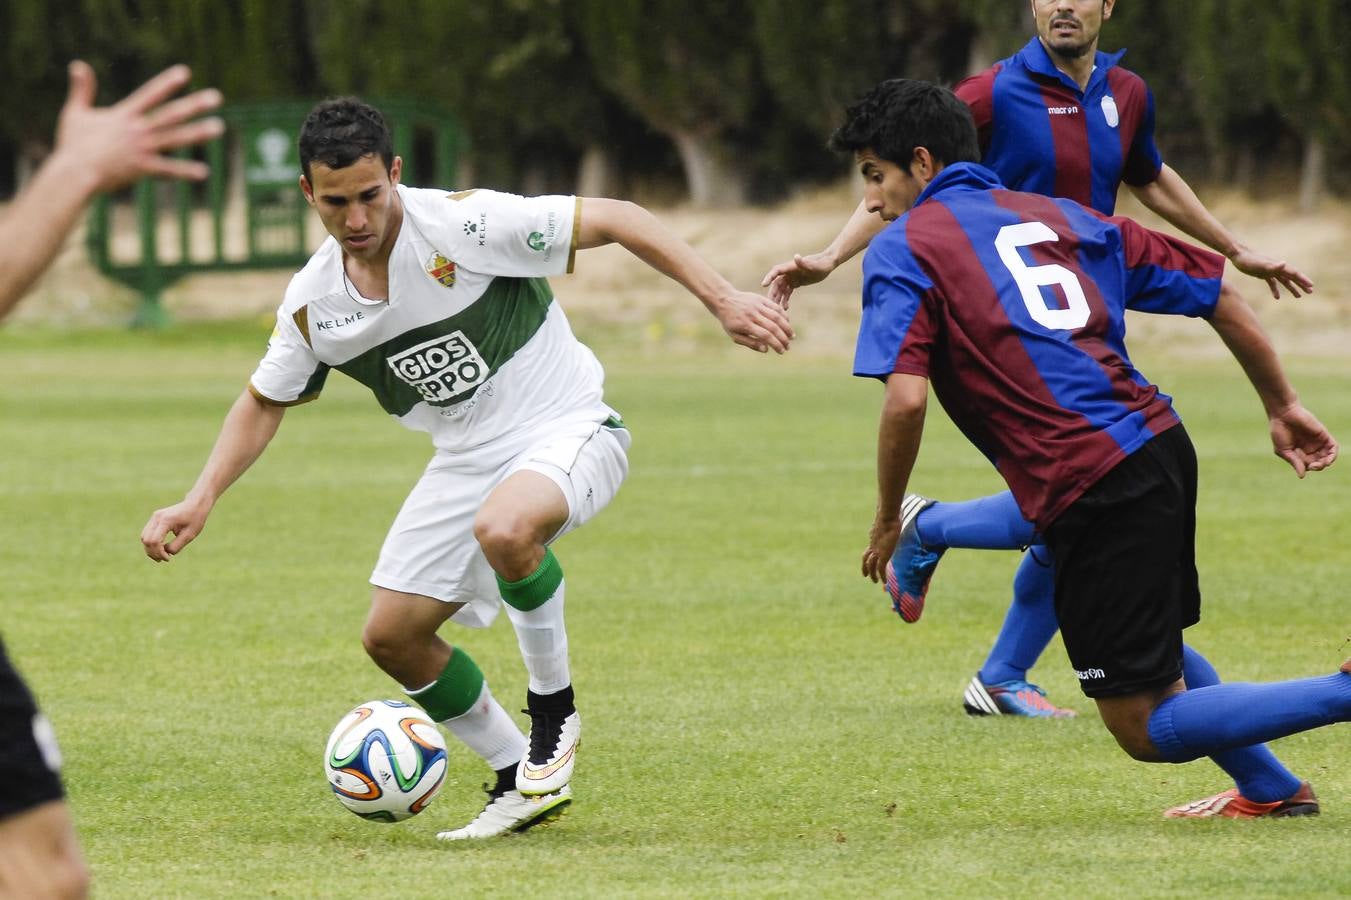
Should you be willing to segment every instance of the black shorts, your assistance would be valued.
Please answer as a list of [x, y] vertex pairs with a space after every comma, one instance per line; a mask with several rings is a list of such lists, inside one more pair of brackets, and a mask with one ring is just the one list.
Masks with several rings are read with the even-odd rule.
[[1087, 697], [1110, 697], [1167, 686], [1182, 676], [1182, 630], [1200, 620], [1200, 596], [1194, 549], [1197, 472], [1195, 450], [1180, 423], [1153, 438], [1100, 479], [1046, 530], [1046, 542], [1056, 556], [1055, 606], [1066, 651]]
[[51, 801], [63, 799], [64, 793], [58, 773], [59, 759], [49, 725], [39, 711], [30, 692], [7, 658], [3, 647], [0, 643], [0, 774], [0, 819], [17, 814]]

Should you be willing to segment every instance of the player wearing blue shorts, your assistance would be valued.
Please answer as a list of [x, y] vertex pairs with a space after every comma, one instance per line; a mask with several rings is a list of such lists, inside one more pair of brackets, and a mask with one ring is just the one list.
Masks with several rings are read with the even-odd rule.
[[[1222, 281], [1224, 258], [1123, 219], [1104, 216], [1072, 201], [1006, 190], [993, 171], [980, 165], [975, 128], [967, 107], [950, 92], [927, 83], [897, 79], [882, 83], [851, 110], [830, 144], [854, 155], [864, 178], [866, 207], [889, 222], [865, 256], [863, 309], [854, 373], [886, 382], [878, 445], [878, 502], [861, 571], [875, 582], [884, 578], [902, 530], [899, 512], [922, 435], [929, 385], [959, 430], [997, 467], [1020, 509], [1056, 554], [1054, 597], [1066, 650], [1085, 694], [1095, 700], [1104, 723], [1128, 755], [1146, 762], [1182, 762], [1208, 755], [1236, 779], [1239, 788], [1176, 815], [1224, 814], [1244, 796], [1261, 742], [1351, 718], [1351, 659], [1330, 676], [1267, 684], [1220, 684], [1202, 657], [1183, 648], [1182, 630], [1199, 620], [1200, 600], [1194, 553], [1196, 458], [1170, 399], [1131, 365], [1124, 339], [1125, 309], [1205, 318], [1245, 370], [1267, 413], [1274, 450], [1301, 476], [1334, 463], [1337, 442], [1299, 401], [1257, 319], [1233, 287]], [[1294, 815], [1318, 812], [1308, 782], [1299, 782], [1264, 814]], [[1202, 685], [1191, 678], [1202, 665], [1211, 677]]]
[[[1109, 54], [1096, 50], [1103, 21], [1111, 16], [1114, 0], [1030, 0], [1038, 32], [1018, 53], [961, 82], [954, 91], [970, 108], [977, 127], [981, 159], [1010, 188], [1072, 199], [1110, 216], [1114, 210], [1119, 185], [1126, 184], [1143, 204], [1186, 233], [1226, 255], [1240, 271], [1267, 280], [1274, 296], [1282, 284], [1296, 296], [1313, 288], [1308, 278], [1283, 262], [1252, 252], [1209, 213], [1182, 178], [1162, 161], [1154, 141], [1154, 99], [1144, 80], [1118, 64], [1125, 51]], [[1061, 718], [1075, 715], [1072, 710], [1054, 705], [1026, 676], [1057, 631], [1053, 602], [1053, 558], [1031, 523], [1024, 519], [1008, 492], [963, 503], [941, 503], [913, 494], [903, 504], [903, 539], [886, 586], [896, 610], [907, 623], [920, 618], [932, 574], [947, 548], [1027, 549], [1014, 580], [1013, 599], [995, 644], [965, 690], [962, 703], [969, 714]], [[764, 277], [772, 296], [786, 302], [794, 287], [814, 283], [863, 249], [884, 224], [861, 203], [842, 231], [826, 250], [776, 266]]]
[[[96, 82], [93, 70], [84, 62], [71, 63], [69, 94], [60, 114], [54, 151], [0, 217], [0, 317], [7, 314], [54, 259], [90, 201], [99, 192], [120, 188], [147, 174], [201, 180], [208, 172], [201, 162], [170, 157], [170, 151], [219, 136], [223, 126], [218, 119], [191, 120], [221, 103], [219, 91], [205, 90], [174, 99], [174, 95], [189, 82], [190, 71], [182, 65], [166, 70], [114, 106], [95, 108]], [[53, 730], [0, 643], [0, 897], [37, 900], [84, 897], [91, 880], [68, 811], [60, 775], [61, 756]]]

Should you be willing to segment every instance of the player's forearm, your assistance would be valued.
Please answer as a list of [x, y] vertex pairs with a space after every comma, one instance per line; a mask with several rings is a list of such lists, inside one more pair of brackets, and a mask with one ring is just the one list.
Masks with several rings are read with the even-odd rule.
[[96, 181], [79, 162], [58, 151], [47, 160], [0, 218], [0, 317], [4, 316], [28, 290], [61, 249], [66, 238], [96, 190]]
[[840, 232], [822, 253], [831, 260], [833, 268], [837, 268], [866, 248], [874, 237], [885, 227], [886, 223], [879, 215], [868, 210], [864, 201], [860, 203]]
[[734, 286], [696, 253], [691, 246], [672, 232], [645, 208], [631, 202], [602, 198], [584, 198], [582, 206], [578, 243], [579, 250], [616, 242], [648, 265], [680, 284], [697, 297], [708, 309], [716, 314], [723, 299], [736, 292]]
[[1233, 287], [1224, 283], [1215, 312], [1209, 321], [1240, 365], [1259, 396], [1269, 418], [1298, 404], [1298, 395], [1286, 376], [1276, 352], [1256, 315]]
[[216, 442], [196, 482], [185, 499], [195, 505], [210, 509], [224, 492], [247, 471], [263, 452], [278, 430], [285, 408], [264, 403], [246, 390], [235, 402], [225, 419]]
[[914, 375], [892, 375], [887, 381], [887, 391], [879, 424], [877, 470], [878, 480], [878, 519], [892, 519], [898, 516], [912, 470], [919, 451], [927, 407], [927, 380]]
[[1132, 191], [1145, 206], [1188, 235], [1227, 257], [1231, 257], [1243, 248], [1243, 244], [1208, 210], [1181, 176], [1165, 164], [1154, 182], [1140, 187], [1132, 187]]

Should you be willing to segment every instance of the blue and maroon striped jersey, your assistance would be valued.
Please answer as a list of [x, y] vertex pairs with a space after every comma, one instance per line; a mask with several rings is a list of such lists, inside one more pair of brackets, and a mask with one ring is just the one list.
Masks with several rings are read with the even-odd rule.
[[1138, 186], [1154, 182], [1163, 163], [1154, 142], [1154, 108], [1152, 94], [1140, 76], [1116, 65], [1124, 52], [1096, 54], [1096, 66], [1084, 91], [1071, 78], [1057, 69], [1039, 39], [1034, 37], [1020, 52], [959, 83], [954, 93], [970, 107], [978, 130], [983, 164], [995, 171], [1008, 188], [1072, 199], [1110, 216], [1113, 212], [1120, 182]]
[[874, 237], [864, 259], [863, 311], [854, 364], [855, 375], [884, 378], [895, 372], [926, 376], [953, 422], [994, 464], [1011, 489], [1024, 516], [1043, 531], [1072, 502], [1127, 455], [1179, 421], [1170, 399], [1133, 367], [1125, 345], [1125, 310], [1210, 317], [1218, 298], [1224, 258], [1121, 218], [1109, 218], [1069, 200], [1004, 189], [992, 171], [974, 163], [944, 167], [918, 198], [916, 206]]

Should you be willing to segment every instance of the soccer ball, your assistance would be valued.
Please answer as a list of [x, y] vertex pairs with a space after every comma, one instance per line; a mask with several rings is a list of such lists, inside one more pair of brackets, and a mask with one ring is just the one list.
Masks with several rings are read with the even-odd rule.
[[420, 710], [398, 701], [374, 700], [359, 705], [340, 720], [328, 740], [324, 760], [327, 779], [337, 799], [356, 815], [373, 821], [396, 822], [417, 814], [427, 806], [442, 786], [448, 765], [446, 744], [436, 725]]

